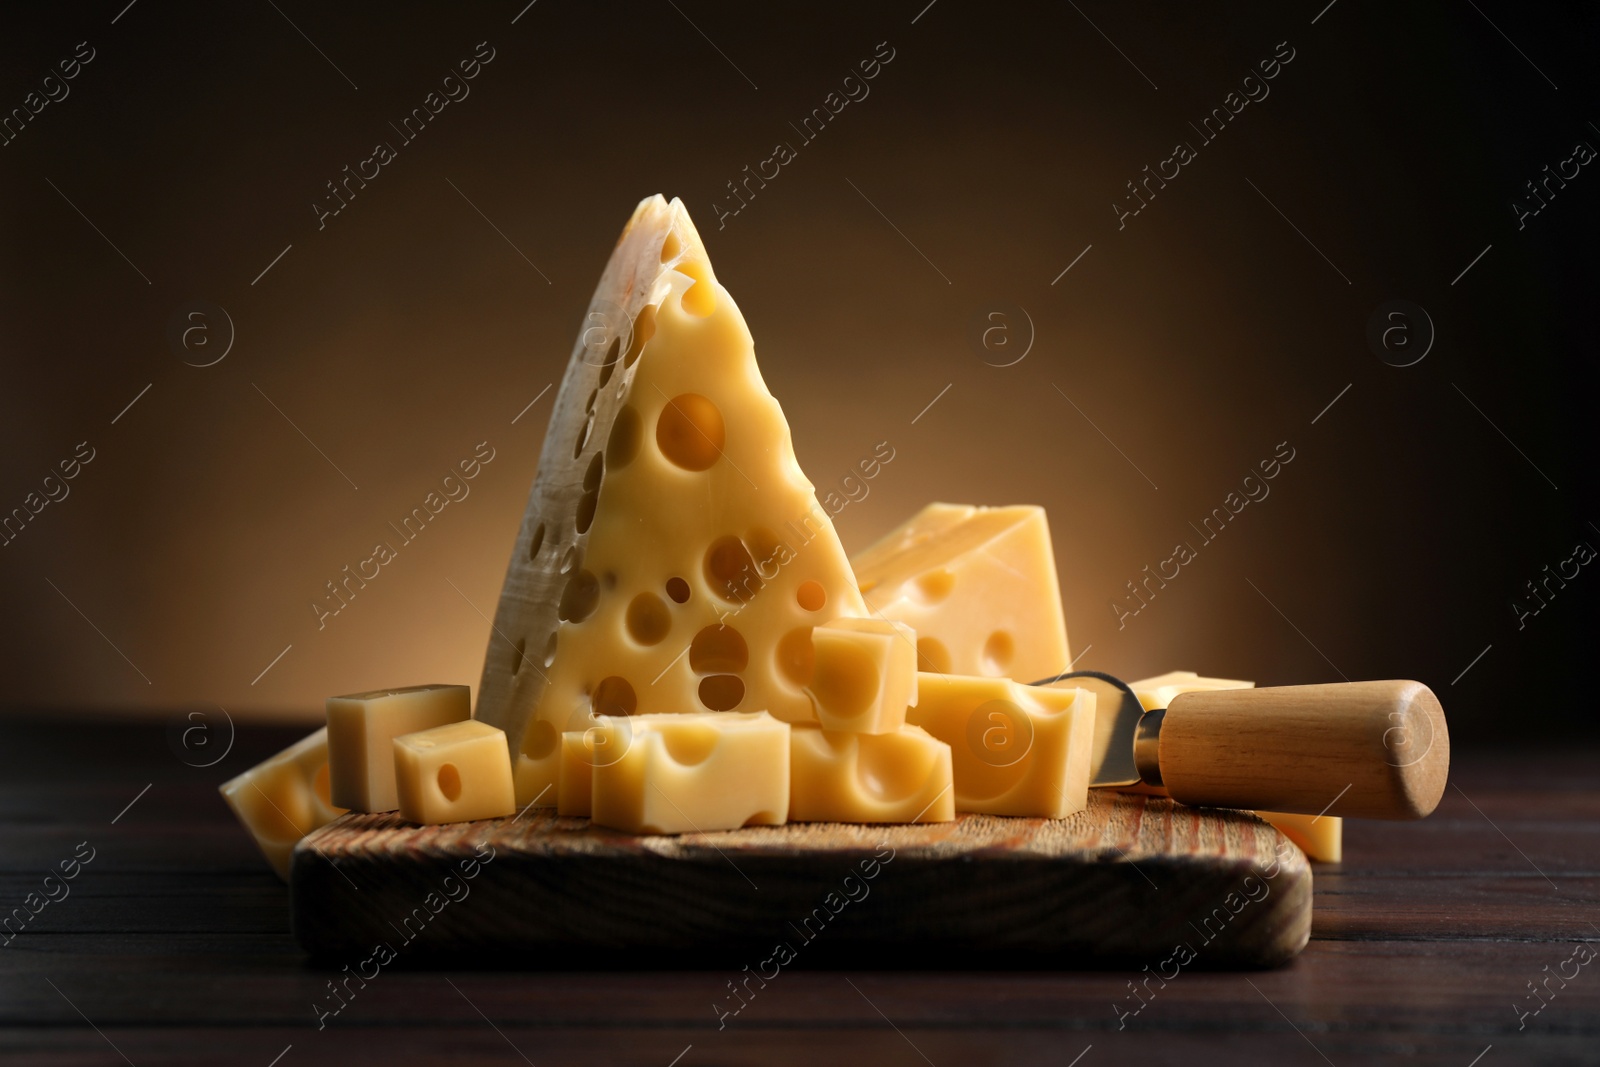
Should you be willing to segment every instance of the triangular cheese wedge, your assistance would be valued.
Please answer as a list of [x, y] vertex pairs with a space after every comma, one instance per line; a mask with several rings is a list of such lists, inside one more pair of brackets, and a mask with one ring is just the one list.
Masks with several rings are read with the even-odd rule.
[[506, 731], [516, 767], [518, 804], [555, 805], [563, 731], [592, 727], [595, 715], [763, 710], [784, 721], [812, 721], [810, 627], [843, 615], [866, 614], [845, 553], [794, 456], [788, 424], [757, 368], [751, 334], [730, 295], [715, 279], [701, 240], [681, 203], [653, 197], [639, 204], [605, 269], [562, 383], [491, 632], [476, 717]]

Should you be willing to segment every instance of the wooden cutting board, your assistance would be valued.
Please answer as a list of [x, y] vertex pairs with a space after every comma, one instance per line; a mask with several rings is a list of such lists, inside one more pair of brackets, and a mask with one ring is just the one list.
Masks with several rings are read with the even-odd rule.
[[1088, 809], [1066, 820], [961, 815], [954, 823], [886, 826], [811, 823], [672, 837], [624, 835], [540, 808], [500, 820], [427, 827], [406, 824], [395, 814], [348, 814], [308, 836], [295, 849], [291, 879], [293, 927], [300, 944], [314, 955], [350, 963], [374, 958], [468, 954], [524, 967], [747, 964], [758, 971], [798, 959], [887, 966], [992, 964], [1067, 967], [1118, 961], [1170, 974], [1173, 967], [1266, 967], [1286, 962], [1306, 944], [1310, 930], [1313, 876], [1304, 855], [1278, 831], [1247, 813], [1190, 808], [1159, 798], [1092, 791]]

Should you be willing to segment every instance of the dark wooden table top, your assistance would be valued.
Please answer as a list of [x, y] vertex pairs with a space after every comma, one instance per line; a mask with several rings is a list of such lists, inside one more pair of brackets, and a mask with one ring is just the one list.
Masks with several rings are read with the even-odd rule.
[[[336, 971], [311, 966], [289, 937], [287, 895], [216, 794], [214, 786], [305, 731], [242, 727], [230, 754], [211, 768], [190, 767], [173, 754], [163, 724], [0, 718], [0, 916], [14, 916], [0, 939], [0, 1062], [7, 1064], [434, 1064], [636, 1064], [666, 1067], [713, 1063], [1030, 1064], [1347, 1064], [1391, 1060], [1454, 1065], [1600, 1063], [1600, 915], [1600, 752], [1461, 755], [1439, 812], [1421, 824], [1347, 823], [1344, 866], [1317, 868], [1314, 939], [1296, 962], [1278, 971], [1235, 973], [1183, 970], [1125, 1019], [1138, 967], [1088, 971], [905, 968], [891, 957], [847, 971], [809, 968], [803, 955], [718, 1025], [736, 972], [728, 967], [642, 970], [599, 959], [588, 969], [532, 958], [523, 970], [391, 966], [346, 997], [344, 1009], [318, 1023]], [[76, 878], [46, 880], [65, 860]]]

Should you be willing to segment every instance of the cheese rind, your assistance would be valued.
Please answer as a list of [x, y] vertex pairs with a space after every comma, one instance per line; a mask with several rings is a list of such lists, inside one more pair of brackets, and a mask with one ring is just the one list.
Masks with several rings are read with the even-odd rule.
[[408, 821], [423, 824], [454, 823], [507, 816], [516, 811], [510, 759], [504, 733], [497, 728], [469, 719], [402, 735], [392, 740], [400, 815]]
[[562, 732], [589, 727], [594, 716], [762, 709], [785, 721], [815, 721], [808, 692], [811, 627], [842, 615], [866, 615], [844, 550], [795, 457], [783, 412], [762, 381], [749, 331], [730, 294], [719, 283], [684, 206], [655, 197], [640, 203], [606, 267], [561, 386], [489, 639], [476, 717], [506, 730], [515, 760], [519, 803], [557, 803]]
[[[1257, 815], [1284, 833], [1311, 859], [1318, 862], [1339, 863], [1342, 859], [1342, 818], [1333, 816], [1316, 817], [1301, 814], [1255, 811]], [[1167, 707], [1178, 695], [1187, 692], [1254, 688], [1254, 681], [1205, 677], [1191, 671], [1171, 671], [1164, 674], [1132, 682], [1130, 686], [1147, 711]]]
[[637, 834], [672, 834], [736, 829], [748, 825], [782, 825], [787, 819], [790, 788], [790, 726], [763, 712], [663, 714], [604, 719], [591, 730], [596, 750], [611, 752], [610, 762], [598, 761], [592, 768], [591, 817], [596, 824]]
[[904, 726], [892, 733], [867, 734], [830, 732], [814, 724], [794, 724], [791, 729], [790, 821], [877, 823], [946, 822], [955, 817], [951, 747], [916, 726]]
[[470, 718], [470, 691], [467, 686], [434, 684], [366, 692], [328, 698], [326, 705], [332, 798], [337, 805], [356, 811], [375, 812], [395, 810], [399, 805], [395, 773], [393, 741], [398, 736]]
[[248, 831], [275, 872], [287, 882], [293, 847], [302, 837], [344, 813], [345, 809], [332, 805], [330, 795], [327, 730], [323, 728], [219, 786], [219, 792]]
[[931, 503], [851, 561], [866, 602], [875, 614], [908, 624], [918, 633], [920, 671], [1037, 680], [1066, 671], [1071, 660], [1048, 525], [1043, 509], [1035, 506], [985, 507]]
[[818, 721], [824, 730], [871, 734], [893, 734], [905, 724], [906, 707], [917, 703], [916, 634], [909, 626], [887, 620], [843, 618], [815, 627], [812, 632], [814, 667], [808, 689], [814, 701]]
[[1095, 726], [1095, 696], [1087, 690], [1033, 687], [1003, 679], [923, 673], [918, 679], [919, 703], [908, 711], [908, 721], [951, 746], [956, 810], [1001, 815], [1063, 818], [1086, 807]]

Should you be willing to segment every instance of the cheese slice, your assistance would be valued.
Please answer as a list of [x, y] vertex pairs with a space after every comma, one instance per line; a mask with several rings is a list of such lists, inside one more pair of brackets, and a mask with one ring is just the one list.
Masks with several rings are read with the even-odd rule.
[[605, 270], [561, 386], [491, 632], [476, 717], [506, 731], [515, 761], [518, 803], [556, 804], [562, 732], [590, 727], [597, 715], [763, 710], [784, 721], [814, 721], [814, 705], [806, 690], [812, 665], [811, 627], [842, 615], [866, 614], [848, 562], [827, 514], [795, 459], [785, 417], [761, 378], [749, 329], [727, 290], [717, 282], [699, 236], [681, 203], [653, 197], [639, 204]]
[[393, 741], [398, 736], [470, 718], [471, 702], [469, 687], [462, 685], [433, 684], [381, 690], [327, 698], [326, 706], [332, 798], [349, 810], [378, 812], [394, 810], [399, 807]]
[[1095, 695], [1087, 690], [1027, 686], [1003, 679], [922, 673], [918, 679], [919, 704], [907, 711], [908, 720], [951, 747], [956, 811], [1062, 818], [1086, 807], [1095, 723]]
[[218, 787], [227, 804], [251, 835], [275, 872], [287, 882], [293, 846], [305, 835], [325, 825], [346, 811], [331, 804], [327, 730], [323, 728]]
[[886, 620], [845, 618], [813, 628], [814, 668], [809, 687], [822, 729], [868, 734], [893, 734], [905, 724], [906, 707], [917, 703], [916, 634], [908, 626]]
[[668, 834], [730, 830], [749, 825], [782, 825], [787, 819], [790, 788], [790, 726], [763, 712], [741, 713], [657, 714], [603, 719], [591, 732], [596, 752], [609, 754], [592, 765], [591, 816], [595, 824], [638, 834]]
[[918, 726], [903, 726], [894, 732], [873, 734], [833, 732], [812, 724], [798, 724], [791, 728], [790, 820], [870, 823], [950, 822], [955, 815], [951, 746], [932, 737]]
[[[1258, 811], [1254, 813], [1280, 830], [1305, 852], [1308, 858], [1318, 862], [1339, 863], [1342, 858], [1342, 818], [1336, 817]], [[1167, 707], [1176, 696], [1186, 692], [1254, 688], [1254, 681], [1204, 677], [1192, 671], [1172, 671], [1164, 674], [1132, 682], [1130, 686], [1146, 711]]]
[[1044, 510], [1037, 506], [985, 507], [931, 503], [852, 560], [864, 598], [875, 615], [909, 624], [917, 633], [920, 671], [1037, 681], [1066, 671], [1071, 661], [1051, 541]]
[[421, 825], [471, 821], [511, 815], [515, 810], [512, 775], [505, 737], [501, 730], [474, 720], [464, 720], [396, 737], [392, 742], [400, 816]]
[[592, 773], [595, 762], [594, 731], [590, 730], [566, 731], [561, 734], [561, 762], [557, 792], [558, 815], [588, 817], [591, 813]]

